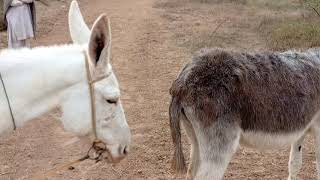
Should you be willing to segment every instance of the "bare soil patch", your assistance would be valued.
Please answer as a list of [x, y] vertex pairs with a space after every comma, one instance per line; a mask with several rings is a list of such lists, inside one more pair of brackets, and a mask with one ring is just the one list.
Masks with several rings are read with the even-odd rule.
[[[241, 50], [264, 50], [269, 49], [265, 39], [257, 29], [264, 17], [273, 17], [276, 7], [269, 10], [262, 8], [258, 11], [247, 4], [230, 2], [209, 3], [201, 3], [185, 0], [141, 0], [137, 1], [123, 0], [80, 0], [80, 6], [87, 21], [90, 25], [100, 13], [105, 12], [111, 19], [113, 34], [113, 64], [121, 86], [122, 98], [128, 122], [132, 130], [133, 140], [130, 156], [116, 166], [101, 162], [97, 164], [87, 161], [80, 164], [73, 170], [58, 172], [52, 179], [173, 179], [177, 179], [170, 169], [170, 161], [172, 153], [172, 148], [168, 122], [169, 87], [183, 65], [190, 60], [193, 52], [202, 47], [220, 47]], [[36, 174], [44, 172], [64, 162], [79, 158], [86, 152], [88, 145], [70, 134], [65, 132], [58, 120], [60, 114], [59, 110], [55, 110], [29, 123], [12, 134], [0, 138], [0, 179], [32, 179]], [[287, 164], [289, 153], [288, 149], [263, 153], [252, 149], [240, 148], [228, 168], [224, 179], [233, 180], [245, 179], [256, 180], [263, 179], [267, 180], [286, 179], [287, 175]], [[65, 43], [70, 42], [67, 20], [67, 11], [70, 0], [52, 2], [50, 9], [38, 4], [39, 33], [36, 40], [32, 41], [32, 45], [43, 45]], [[303, 169], [300, 174], [299, 179], [316, 179], [315, 172], [315, 159], [312, 138], [307, 138], [303, 149], [304, 153]], [[0, 48], [6, 47], [5, 33], [0, 33]], [[184, 136], [185, 151], [188, 152], [189, 146]]]

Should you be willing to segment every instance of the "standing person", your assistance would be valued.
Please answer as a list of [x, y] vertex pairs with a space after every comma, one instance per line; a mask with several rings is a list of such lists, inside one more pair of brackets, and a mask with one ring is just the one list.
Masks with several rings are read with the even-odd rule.
[[36, 25], [36, 16], [35, 5], [34, 0], [4, 0], [4, 16], [5, 22], [7, 26], [8, 38], [8, 48], [13, 48], [30, 47], [30, 45], [28, 41], [27, 40], [35, 37]]

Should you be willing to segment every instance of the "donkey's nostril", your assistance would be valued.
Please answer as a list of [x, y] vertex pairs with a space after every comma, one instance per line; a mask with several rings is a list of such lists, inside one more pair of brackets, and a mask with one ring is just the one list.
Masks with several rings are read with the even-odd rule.
[[123, 155], [127, 155], [129, 151], [129, 149], [126, 145], [123, 150]]
[[123, 156], [125, 156], [129, 153], [129, 149], [128, 146], [120, 146], [119, 149], [119, 154]]

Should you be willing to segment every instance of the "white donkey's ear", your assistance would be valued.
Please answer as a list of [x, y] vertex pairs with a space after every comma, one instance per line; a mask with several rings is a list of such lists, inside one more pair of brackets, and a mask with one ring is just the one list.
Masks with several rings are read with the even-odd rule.
[[88, 53], [91, 61], [95, 66], [98, 69], [105, 71], [109, 62], [111, 54], [111, 31], [109, 19], [108, 19], [104, 13], [97, 18], [92, 28], [91, 33], [88, 50]]
[[80, 44], [84, 44], [89, 42], [90, 36], [90, 31], [88, 27], [84, 21], [83, 17], [80, 11], [78, 4], [76, 0], [73, 0], [71, 3], [68, 16], [70, 34], [73, 41], [73, 43]]

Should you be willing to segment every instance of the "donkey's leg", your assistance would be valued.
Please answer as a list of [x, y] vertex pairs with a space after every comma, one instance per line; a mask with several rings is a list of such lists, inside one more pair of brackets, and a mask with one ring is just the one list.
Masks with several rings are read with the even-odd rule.
[[291, 145], [291, 149], [289, 163], [288, 162], [289, 173], [288, 180], [296, 180], [298, 174], [302, 166], [302, 147], [303, 141], [305, 136], [303, 135], [300, 139]]
[[189, 120], [185, 119], [183, 119], [183, 125], [186, 131], [188, 137], [191, 142], [191, 143], [190, 162], [187, 174], [187, 178], [185, 179], [193, 179], [197, 170], [197, 168], [199, 164], [199, 148], [197, 139], [193, 128], [192, 125]]
[[319, 125], [318, 127], [314, 127], [313, 130], [314, 137], [315, 139], [315, 148], [316, 162], [317, 174], [318, 180], [320, 180], [320, 130]]
[[236, 151], [239, 144], [240, 134], [240, 129], [239, 125], [235, 121], [235, 119], [229, 119], [233, 117], [228, 116], [218, 118], [216, 122], [211, 125], [206, 127], [200, 126], [197, 128], [194, 127], [197, 138], [199, 145], [200, 159], [200, 163], [195, 176], [195, 180], [221, 180], [228, 165], [233, 155]]

